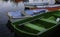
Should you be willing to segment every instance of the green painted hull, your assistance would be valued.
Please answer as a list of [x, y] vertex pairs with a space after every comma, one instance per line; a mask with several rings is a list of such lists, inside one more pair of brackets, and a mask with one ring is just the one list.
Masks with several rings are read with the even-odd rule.
[[16, 35], [23, 35], [25, 37], [42, 37], [48, 34], [49, 32], [54, 30], [55, 28], [56, 27], [60, 24], [56, 24], [59, 23], [55, 20], [60, 17], [60, 11], [52, 11], [54, 12], [50, 12], [43, 14], [42, 14], [29, 18], [17, 21], [13, 23], [11, 23], [12, 27], [14, 28], [14, 32], [18, 34]]

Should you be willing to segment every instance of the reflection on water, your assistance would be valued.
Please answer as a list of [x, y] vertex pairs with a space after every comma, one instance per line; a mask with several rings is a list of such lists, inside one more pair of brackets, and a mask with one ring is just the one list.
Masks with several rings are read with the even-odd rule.
[[20, 10], [20, 11], [24, 10], [24, 5], [20, 3], [19, 2], [17, 6], [15, 3], [8, 1], [9, 2], [0, 1], [0, 12], [5, 13], [11, 11], [16, 11]]

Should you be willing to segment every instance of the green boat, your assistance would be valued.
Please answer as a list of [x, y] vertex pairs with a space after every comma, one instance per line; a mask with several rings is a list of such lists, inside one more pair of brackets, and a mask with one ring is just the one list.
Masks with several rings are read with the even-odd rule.
[[42, 14], [40, 14], [36, 16], [28, 18], [21, 20], [11, 23], [11, 25], [13, 28], [14, 32], [18, 35], [23, 35], [25, 37], [43, 37], [48, 34], [48, 33], [52, 31], [59, 25], [59, 21], [55, 21], [58, 19], [56, 18], [60, 18], [60, 11], [52, 11], [54, 12], [49, 12]]

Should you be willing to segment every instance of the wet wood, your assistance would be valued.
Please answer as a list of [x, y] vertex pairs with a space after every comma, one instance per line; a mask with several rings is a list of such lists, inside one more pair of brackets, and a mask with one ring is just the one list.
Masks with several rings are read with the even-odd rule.
[[59, 10], [60, 8], [60, 7], [54, 7], [48, 8], [50, 7], [46, 8], [29, 8], [32, 9], [48, 9], [46, 10], [52, 11]]

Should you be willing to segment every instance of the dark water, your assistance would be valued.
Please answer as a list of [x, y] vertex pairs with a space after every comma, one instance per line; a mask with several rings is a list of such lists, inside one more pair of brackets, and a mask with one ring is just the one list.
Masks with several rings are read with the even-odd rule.
[[11, 33], [6, 24], [7, 24], [8, 20], [8, 18], [5, 14], [1, 13], [0, 14], [0, 37], [14, 37], [12, 33]]
[[17, 5], [12, 2], [4, 2], [0, 1], [0, 37], [13, 37], [11, 33], [10, 34], [9, 30], [6, 25], [8, 21], [8, 16], [6, 16], [7, 12], [11, 11], [15, 11], [19, 10], [19, 11], [24, 9], [22, 3], [20, 5], [20, 3], [16, 6]]

